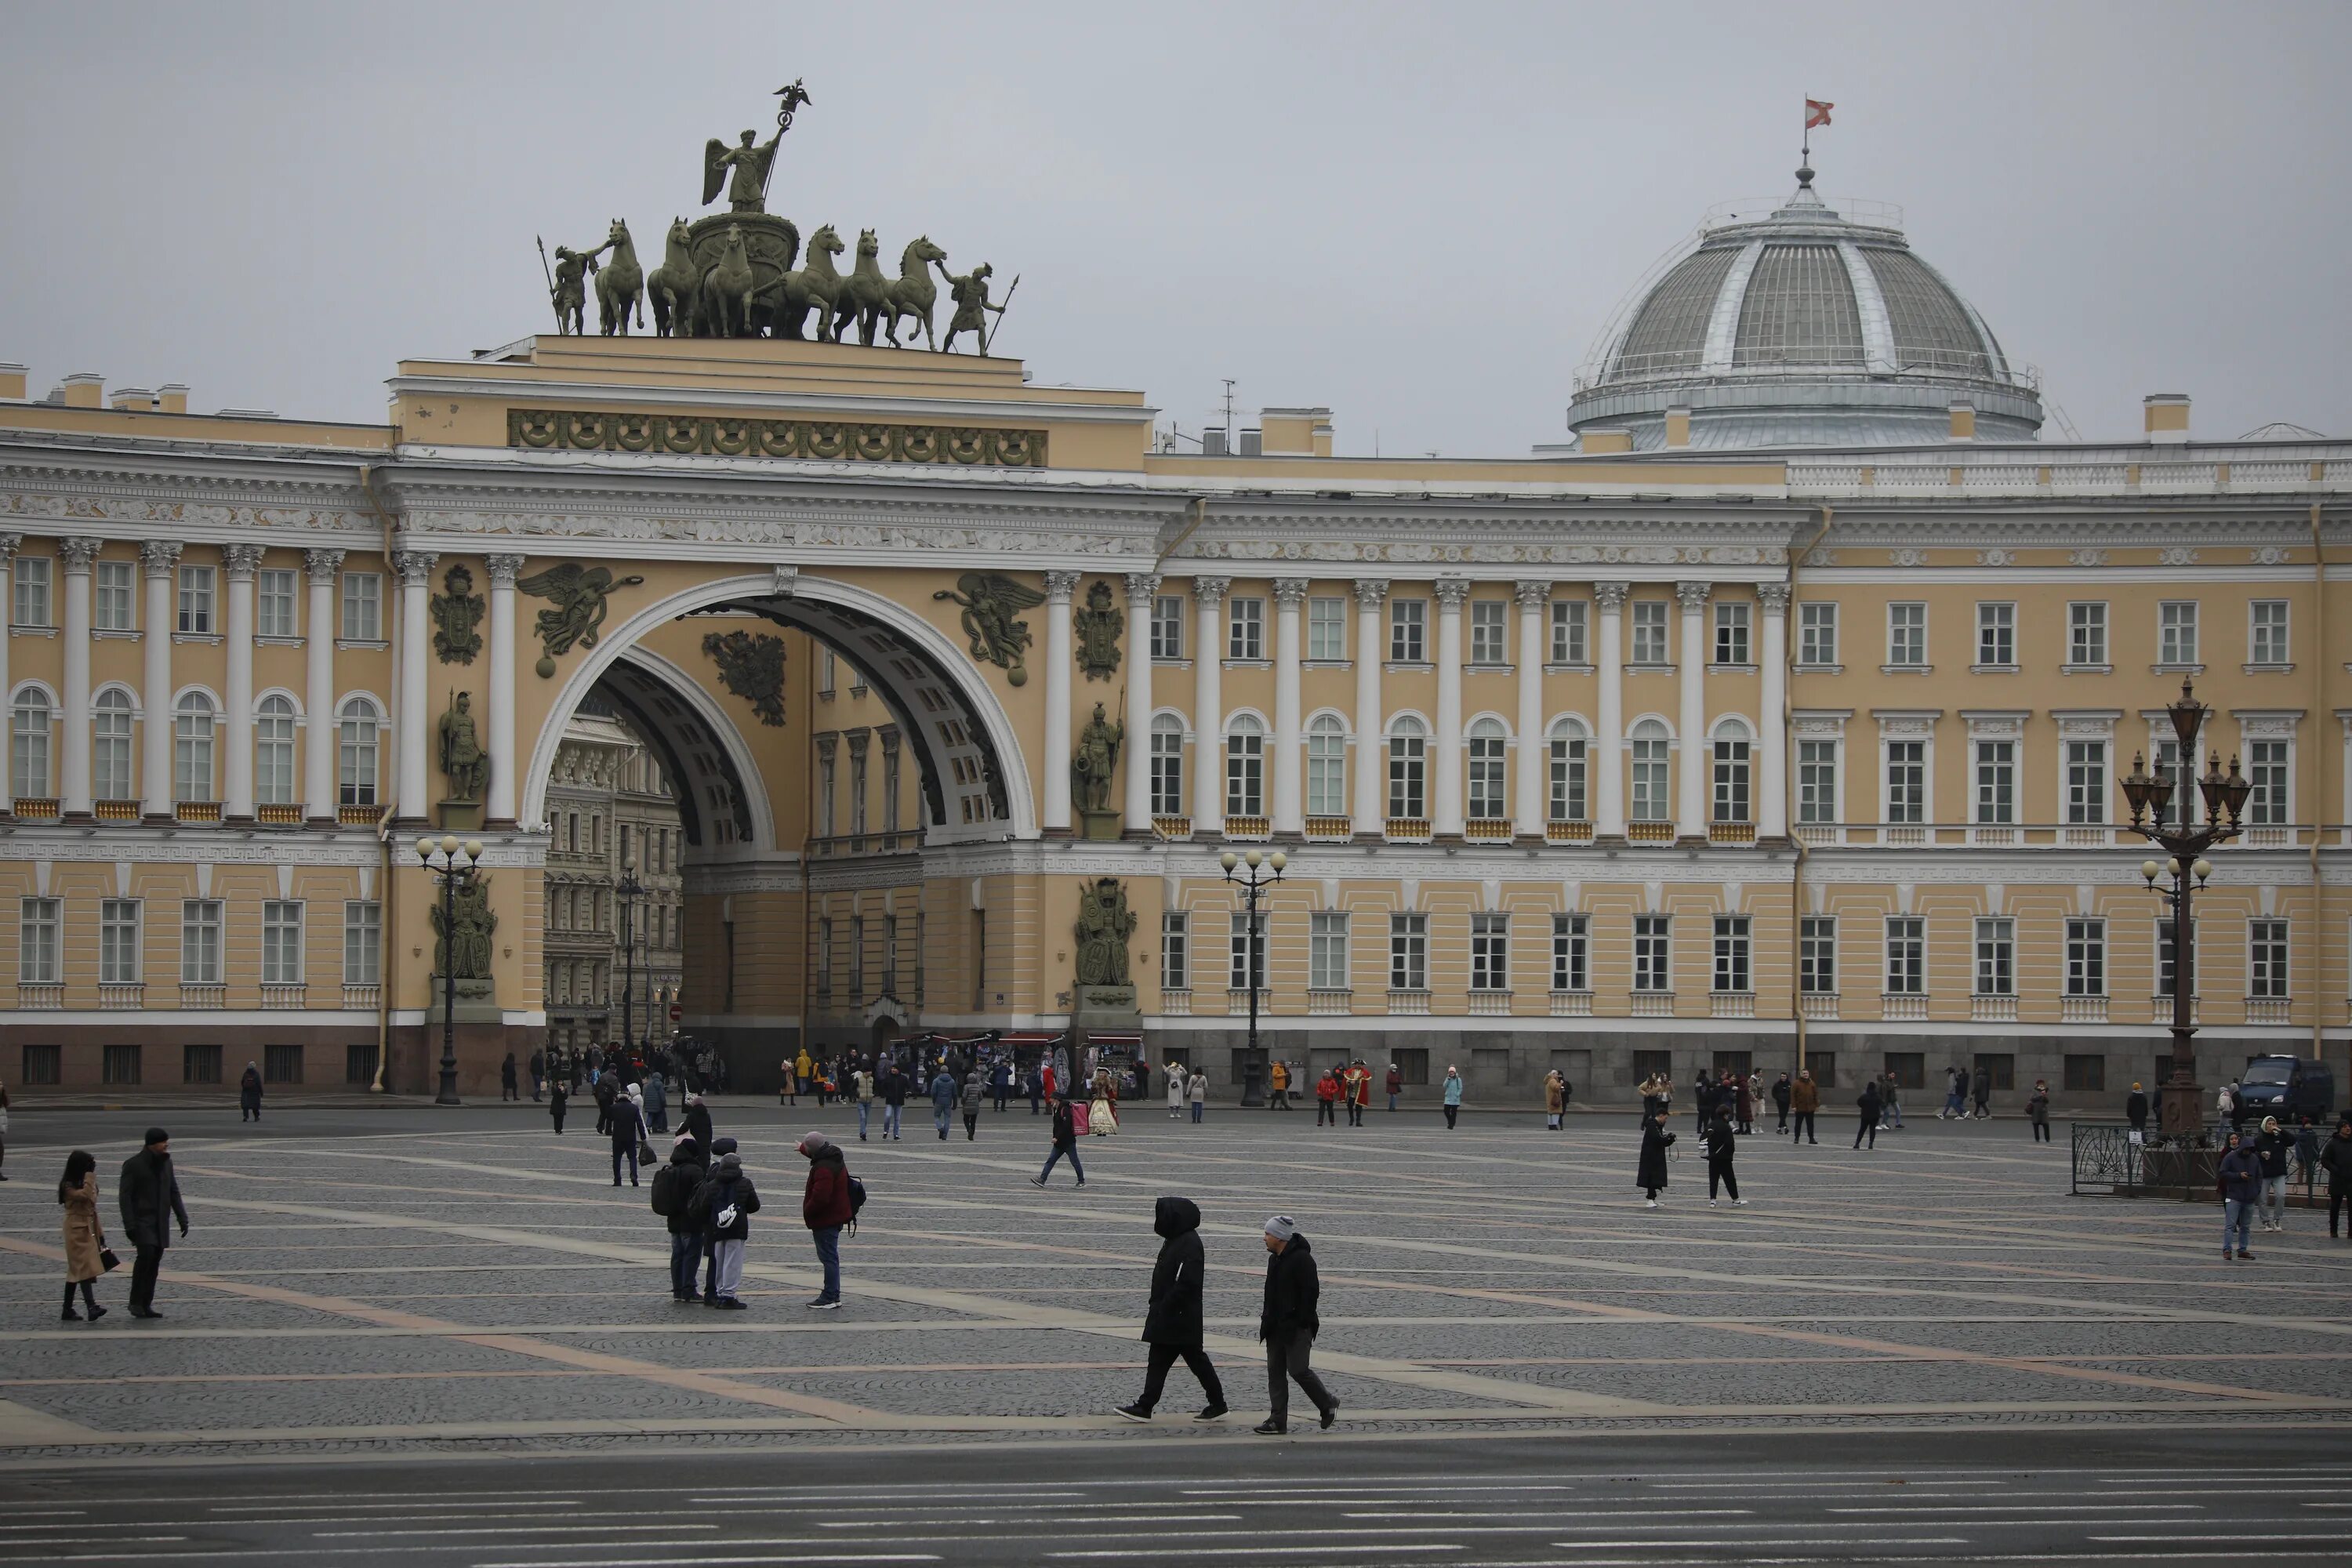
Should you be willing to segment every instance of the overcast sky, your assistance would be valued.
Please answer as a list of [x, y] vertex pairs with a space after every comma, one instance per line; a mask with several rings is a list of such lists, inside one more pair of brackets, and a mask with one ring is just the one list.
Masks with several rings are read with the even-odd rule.
[[669, 218], [696, 216], [703, 141], [772, 122], [775, 88], [803, 76], [814, 98], [785, 141], [768, 200], [802, 227], [877, 228], [888, 264], [916, 232], [1022, 286], [998, 343], [1042, 381], [1130, 386], [1195, 430], [1234, 377], [1239, 403], [1332, 405], [1341, 450], [1510, 456], [1560, 435], [1573, 373], [1631, 286], [1717, 201], [1788, 190], [1806, 94], [1838, 105], [1813, 149], [1824, 190], [1901, 203], [1916, 248], [1948, 275], [2088, 437], [2137, 433], [2142, 394], [2189, 392], [2198, 435], [2226, 437], [2273, 418], [2352, 435], [2346, 162], [2352, 103], [2336, 76], [2352, 43], [2352, 6], [2337, 4], [1613, 5], [1244, 5], [818, 4], [117, 5], [9, 5], [0, 114], [0, 358], [29, 363], [37, 397], [69, 371], [100, 371], [113, 384], [192, 384], [194, 405], [379, 421], [394, 362], [501, 343], [551, 323], [533, 236], [584, 247], [625, 216], [651, 268]]

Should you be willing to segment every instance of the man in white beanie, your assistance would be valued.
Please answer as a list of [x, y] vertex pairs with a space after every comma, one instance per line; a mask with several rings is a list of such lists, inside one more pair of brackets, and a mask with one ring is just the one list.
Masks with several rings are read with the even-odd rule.
[[1258, 1337], [1266, 1344], [1271, 1415], [1254, 1430], [1260, 1435], [1282, 1435], [1287, 1432], [1288, 1383], [1293, 1377], [1319, 1412], [1321, 1426], [1328, 1429], [1335, 1422], [1339, 1406], [1308, 1363], [1313, 1341], [1320, 1326], [1317, 1310], [1320, 1281], [1308, 1243], [1289, 1215], [1270, 1216], [1264, 1227], [1268, 1262]]

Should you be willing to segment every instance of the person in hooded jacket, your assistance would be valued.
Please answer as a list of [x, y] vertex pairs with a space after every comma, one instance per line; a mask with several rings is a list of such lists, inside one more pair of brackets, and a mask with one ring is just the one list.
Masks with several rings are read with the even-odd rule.
[[827, 1135], [814, 1131], [803, 1137], [796, 1148], [810, 1163], [803, 1203], [803, 1222], [811, 1232], [823, 1270], [821, 1294], [807, 1304], [812, 1310], [838, 1310], [841, 1304], [839, 1239], [842, 1229], [853, 1220], [856, 1213], [843, 1152]]
[[761, 1207], [758, 1192], [741, 1165], [740, 1153], [730, 1148], [709, 1169], [692, 1202], [711, 1255], [712, 1269], [705, 1304], [719, 1310], [739, 1310], [747, 1308], [738, 1298], [749, 1231], [749, 1217]]
[[630, 1092], [614, 1098], [606, 1114], [605, 1122], [609, 1132], [613, 1160], [613, 1186], [620, 1186], [623, 1160], [626, 1159], [631, 1186], [639, 1184], [638, 1174], [639, 1144], [646, 1140], [647, 1130], [635, 1089], [633, 1085]]
[[1282, 1435], [1287, 1432], [1288, 1383], [1294, 1378], [1318, 1411], [1320, 1426], [1328, 1429], [1336, 1420], [1339, 1405], [1309, 1365], [1312, 1346], [1318, 1331], [1319, 1275], [1307, 1241], [1290, 1216], [1277, 1215], [1266, 1220], [1264, 1230], [1268, 1260], [1258, 1336], [1266, 1346], [1271, 1415], [1253, 1430], [1261, 1435]]
[[2261, 1159], [2257, 1152], [2234, 1131], [2227, 1135], [2225, 1152], [2220, 1160], [2217, 1176], [2224, 1205], [2223, 1256], [2226, 1261], [2231, 1256], [2233, 1232], [2236, 1245], [2235, 1257], [2244, 1261], [2254, 1258], [2248, 1247], [2250, 1226], [2263, 1185]]
[[1464, 1084], [1457, 1066], [1448, 1065], [1442, 1089], [1442, 1103], [1446, 1125], [1449, 1130], [1456, 1127], [1458, 1115], [1463, 1102]]
[[169, 1153], [169, 1135], [163, 1128], [149, 1128], [141, 1151], [124, 1163], [119, 1178], [118, 1201], [124, 1237], [132, 1243], [136, 1255], [129, 1297], [129, 1310], [133, 1318], [151, 1319], [162, 1317], [152, 1306], [163, 1257], [169, 1245], [169, 1222], [175, 1217], [182, 1239], [188, 1235], [189, 1222]]
[[1734, 1169], [1738, 1141], [1738, 1135], [1728, 1111], [1719, 1110], [1716, 1121], [1706, 1129], [1702, 1134], [1708, 1173], [1709, 1206], [1716, 1206], [1719, 1186], [1736, 1206], [1745, 1206], [1745, 1200], [1740, 1196]]
[[692, 1302], [696, 1298], [696, 1273], [704, 1250], [700, 1226], [692, 1211], [693, 1198], [707, 1175], [700, 1151], [690, 1134], [678, 1133], [667, 1163], [655, 1178], [650, 1197], [654, 1211], [665, 1217], [671, 1247], [670, 1265], [673, 1297], [678, 1302]]
[[2332, 1136], [2321, 1150], [2317, 1159], [2318, 1168], [2326, 1173], [2329, 1200], [2329, 1234], [2332, 1239], [2338, 1236], [2338, 1217], [2352, 1202], [2352, 1115], [2339, 1121]]
[[1866, 1081], [1863, 1090], [1856, 1102], [1860, 1119], [1853, 1147], [1858, 1150], [1864, 1148], [1866, 1136], [1870, 1149], [1874, 1150], [1875, 1136], [1882, 1118], [1883, 1098], [1878, 1081], [1874, 1078]]
[[694, 1137], [706, 1164], [713, 1159], [714, 1133], [711, 1115], [702, 1095], [697, 1092], [688, 1094], [687, 1108], [681, 1118], [681, 1131]]
[[249, 1121], [257, 1122], [260, 1120], [261, 1106], [264, 1090], [263, 1078], [256, 1063], [249, 1061], [239, 1080], [240, 1122]]
[[946, 1064], [942, 1063], [939, 1070], [929, 1085], [929, 1093], [934, 1108], [934, 1121], [939, 1140], [945, 1141], [949, 1136], [950, 1121], [961, 1092], [961, 1086]]
[[554, 1133], [559, 1136], [562, 1133], [570, 1092], [563, 1079], [558, 1078], [548, 1084], [548, 1103]]
[[1980, 1065], [1976, 1068], [1972, 1082], [1973, 1113], [1977, 1119], [1989, 1119], [1990, 1115], [1989, 1100], [1991, 1090], [1991, 1076], [1988, 1067]]
[[961, 1094], [961, 1112], [968, 1141], [975, 1141], [978, 1118], [987, 1089], [986, 1079], [981, 1069], [975, 1066], [966, 1077]]
[[1192, 1199], [1161, 1195], [1155, 1205], [1154, 1232], [1163, 1238], [1151, 1283], [1142, 1340], [1150, 1346], [1144, 1391], [1133, 1404], [1118, 1407], [1117, 1413], [1134, 1422], [1149, 1421], [1163, 1393], [1168, 1373], [1180, 1356], [1199, 1382], [1209, 1403], [1193, 1419], [1205, 1423], [1223, 1416], [1228, 1410], [1218, 1374], [1204, 1349], [1203, 1247], [1198, 1233], [1201, 1213]]
[[1667, 1150], [1675, 1141], [1675, 1135], [1666, 1131], [1667, 1112], [1661, 1110], [1644, 1128], [1637, 1169], [1637, 1185], [1645, 1191], [1646, 1206], [1656, 1209], [1658, 1194], [1668, 1185]]

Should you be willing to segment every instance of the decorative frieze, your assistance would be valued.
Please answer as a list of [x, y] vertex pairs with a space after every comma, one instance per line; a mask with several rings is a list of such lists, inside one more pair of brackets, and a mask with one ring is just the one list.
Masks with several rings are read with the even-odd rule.
[[1045, 467], [1047, 432], [935, 426], [847, 423], [646, 413], [509, 409], [508, 419], [509, 447], [521, 449], [638, 452], [686, 456], [740, 457], [1034, 468]]

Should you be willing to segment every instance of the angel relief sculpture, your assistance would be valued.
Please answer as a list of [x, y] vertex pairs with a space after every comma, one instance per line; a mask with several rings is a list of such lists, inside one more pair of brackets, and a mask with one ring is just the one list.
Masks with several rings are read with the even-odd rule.
[[961, 607], [961, 622], [973, 658], [1006, 669], [1008, 684], [1018, 687], [1026, 683], [1025, 652], [1033, 638], [1026, 621], [1016, 618], [1019, 612], [1043, 605], [1046, 595], [1004, 574], [993, 573], [962, 573], [955, 589], [936, 591], [934, 601], [952, 601]]

